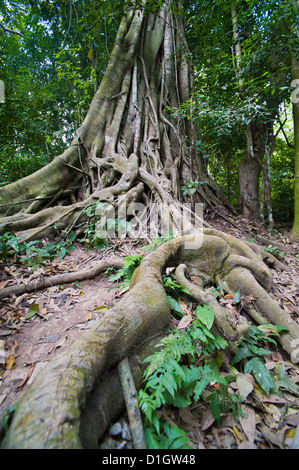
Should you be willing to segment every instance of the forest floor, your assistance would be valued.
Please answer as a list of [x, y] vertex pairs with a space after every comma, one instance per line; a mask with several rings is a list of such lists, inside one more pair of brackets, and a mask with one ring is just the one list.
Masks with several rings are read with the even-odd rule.
[[[109, 281], [107, 274], [103, 273], [94, 279], [62, 286], [54, 286], [38, 292], [4, 299], [0, 304], [0, 351], [5, 351], [5, 363], [0, 364], [0, 416], [17, 402], [42, 368], [56, 355], [67, 349], [70, 344], [99, 318], [103, 309], [109, 308], [121, 295], [116, 285]], [[288, 449], [292, 444], [296, 428], [299, 424], [299, 397], [287, 390], [282, 396], [272, 394], [268, 396], [256, 385], [241, 407], [247, 415], [247, 419], [241, 418], [239, 423], [229, 414], [222, 417], [220, 423], [216, 423], [206, 403], [200, 402], [188, 408], [177, 411], [164, 409], [162, 412], [169, 422], [179, 426], [188, 433], [191, 445], [195, 448], [215, 449], [220, 448], [275, 448]], [[261, 236], [284, 245], [284, 262], [290, 269], [278, 273], [273, 271], [274, 283], [273, 294], [280, 304], [299, 323], [298, 296], [299, 292], [297, 255], [299, 251], [299, 245], [291, 242], [282, 231], [276, 232], [275, 238], [267, 232], [247, 223], [242, 217], [229, 218], [224, 214], [207, 213], [205, 220], [218, 229], [244, 240]], [[87, 250], [79, 243], [75, 243], [76, 250], [62, 260], [55, 259], [52, 263], [39, 267], [36, 271], [18, 264], [0, 265], [0, 289], [7, 286], [59, 273], [79, 271], [93, 265], [99, 260], [112, 256], [126, 256], [138, 253], [141, 247], [128, 241], [123, 241], [117, 246], [108, 246], [103, 251]], [[131, 446], [129, 434], [125, 432], [127, 425], [124, 415], [117, 424], [113, 426], [101, 442], [101, 448], [127, 448]], [[295, 364], [283, 357], [280, 352], [276, 351], [265, 359], [268, 369], [274, 368], [277, 363], [283, 363], [293, 382], [299, 384], [299, 371]], [[38, 309], [31, 309], [33, 304], [38, 304]], [[237, 385], [232, 382], [231, 387], [237, 389]], [[299, 352], [297, 358], [299, 363]]]

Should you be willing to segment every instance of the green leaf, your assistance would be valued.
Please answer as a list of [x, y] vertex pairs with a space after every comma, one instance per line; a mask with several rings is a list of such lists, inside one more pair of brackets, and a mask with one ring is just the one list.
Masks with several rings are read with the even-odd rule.
[[238, 349], [236, 353], [231, 362], [232, 365], [237, 363], [246, 358], [252, 356], [252, 353], [247, 346], [248, 345], [244, 345], [244, 346]]
[[240, 293], [241, 292], [236, 292], [233, 297], [233, 302], [236, 304], [240, 302], [240, 296], [241, 298]]
[[244, 373], [248, 373], [252, 372], [254, 376], [258, 383], [265, 392], [267, 394], [269, 394], [271, 389], [274, 385], [274, 381], [272, 376], [260, 358], [255, 357], [253, 358], [247, 362], [244, 368]]
[[198, 305], [196, 309], [196, 315], [199, 320], [210, 330], [213, 324], [215, 316], [213, 309], [210, 306], [206, 305], [202, 306]]
[[298, 387], [288, 376], [285, 370], [284, 364], [282, 363], [277, 366], [277, 373], [279, 386], [294, 393], [298, 394]]
[[185, 314], [177, 301], [172, 297], [168, 295], [167, 294], [167, 298], [171, 308], [176, 314], [183, 317]]
[[32, 304], [29, 308], [25, 317], [25, 320], [27, 320], [31, 318], [36, 314], [39, 309], [39, 305], [37, 304]]
[[145, 427], [144, 431], [144, 435], [146, 443], [148, 449], [161, 449], [162, 447], [159, 441], [158, 437], [155, 433], [153, 428], [151, 427]]
[[220, 420], [220, 401], [219, 394], [217, 393], [212, 393], [209, 397], [209, 406], [212, 413], [217, 422], [221, 421]]
[[75, 231], [73, 232], [72, 232], [67, 236], [67, 240], [70, 242], [72, 242], [76, 239], [77, 235], [77, 232]]
[[209, 383], [209, 380], [205, 378], [202, 378], [197, 384], [194, 390], [194, 400], [197, 401], [202, 393], [205, 389]]
[[65, 248], [62, 248], [59, 252], [59, 260], [60, 260], [64, 259], [67, 254], [68, 254]]

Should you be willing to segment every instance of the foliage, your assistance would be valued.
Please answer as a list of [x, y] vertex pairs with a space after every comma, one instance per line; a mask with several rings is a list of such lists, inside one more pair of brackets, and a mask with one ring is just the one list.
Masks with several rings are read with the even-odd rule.
[[153, 251], [160, 245], [163, 243], [165, 243], [170, 240], [173, 239], [173, 232], [171, 231], [167, 232], [161, 237], [158, 237], [152, 240], [152, 242], [145, 246], [139, 251], [142, 253], [148, 251], [152, 252]]
[[[9, 183], [34, 172], [46, 164], [70, 143], [76, 129], [85, 117], [90, 102], [102, 78], [123, 10], [123, 4], [118, 1], [112, 2], [91, 0], [66, 2], [61, 1], [23, 0], [17, 3], [4, 0], [0, 4], [0, 20], [4, 26], [21, 34], [9, 34], [0, 29], [0, 55], [1, 77], [6, 86], [5, 103], [0, 105], [0, 185]], [[250, 121], [258, 125], [268, 120], [276, 120], [277, 104], [290, 102], [289, 77], [289, 45], [291, 38], [290, 26], [296, 17], [292, 2], [284, 2], [252, 0], [248, 1], [238, 0], [234, 2], [238, 13], [239, 34], [242, 51], [242, 75], [244, 92], [240, 94], [232, 33], [231, 4], [228, 0], [191, 2], [184, 0], [182, 7], [177, 7], [175, 1], [170, 3], [176, 14], [184, 14], [188, 46], [195, 71], [193, 97], [179, 110], [172, 110], [177, 116], [194, 120], [196, 134], [195, 148], [203, 164], [231, 202], [238, 207], [239, 200], [238, 167], [246, 146], [245, 128]], [[274, 219], [290, 222], [293, 216], [294, 154], [279, 138], [271, 162], [271, 179]], [[200, 181], [191, 181], [182, 188], [183, 195], [192, 195]], [[155, 12], [163, 2], [149, 2], [147, 8]], [[128, 7], [142, 7], [141, 2], [128, 3]]]
[[[193, 97], [179, 110], [172, 110], [178, 115], [193, 120], [198, 134], [196, 149], [199, 157], [223, 192], [236, 207], [239, 203], [239, 181], [238, 168], [242, 156], [247, 149], [246, 128], [250, 122], [259, 127], [267, 122], [273, 124], [280, 114], [279, 103], [289, 103], [290, 97], [289, 84], [290, 80], [289, 57], [289, 45], [291, 38], [290, 26], [294, 20], [296, 13], [291, 2], [284, 2], [251, 0], [247, 2], [240, 0], [233, 2], [237, 10], [238, 32], [241, 49], [241, 76], [243, 85], [240, 90], [239, 71], [237, 65], [231, 13], [232, 2], [225, 0], [210, 2], [205, 0], [195, 3], [184, 1], [188, 42], [193, 54], [193, 60], [195, 72], [195, 84]], [[286, 169], [282, 166], [276, 171], [276, 153], [274, 153], [271, 163], [273, 206], [275, 219], [290, 220], [292, 216], [294, 168]], [[280, 204], [280, 195], [283, 200]]]
[[284, 222], [291, 222], [294, 215], [294, 197], [295, 177], [294, 173], [295, 159], [294, 142], [292, 138], [293, 134], [291, 129], [288, 133], [288, 143], [279, 136], [276, 140], [275, 149], [271, 161], [271, 179], [272, 201], [274, 219]]
[[[130, 281], [135, 270], [140, 264], [143, 258], [143, 253], [146, 251], [153, 251], [161, 244], [166, 242], [172, 238], [172, 232], [168, 232], [170, 233], [166, 233], [164, 237], [159, 237], [155, 239], [149, 244], [140, 249], [140, 254], [124, 257], [125, 262], [123, 267], [119, 269], [113, 274], [109, 276], [109, 281], [113, 282], [121, 280], [122, 282], [116, 287], [119, 287], [122, 293], [128, 290]], [[164, 287], [168, 287], [172, 288], [176, 290], [179, 289], [183, 291], [188, 291], [175, 283], [169, 276], [163, 276], [163, 283]]]
[[121, 11], [120, 5], [108, 3], [104, 0], [96, 3], [91, 0], [83, 3], [76, 0], [70, 3], [62, 1], [23, 0], [17, 3], [6, 0], [0, 2], [0, 22], [9, 29], [19, 31], [21, 35], [5, 33], [0, 27], [0, 78], [5, 84], [5, 103], [0, 105], [0, 184], [6, 184], [36, 171], [62, 152], [66, 144], [71, 142], [74, 132], [85, 116], [90, 102], [103, 75], [109, 56], [109, 50], [114, 40]]
[[26, 266], [30, 267], [35, 270], [40, 265], [44, 265], [52, 261], [57, 255], [59, 259], [63, 259], [67, 256], [71, 256], [69, 252], [75, 250], [73, 243], [76, 238], [76, 232], [71, 232], [66, 238], [66, 239], [57, 243], [48, 243], [42, 244], [37, 241], [23, 242], [20, 236], [7, 232], [0, 237], [0, 258], [2, 262], [6, 263], [8, 256], [14, 256], [22, 263]]
[[100, 215], [101, 210], [105, 205], [101, 202], [97, 202], [89, 205], [84, 211], [88, 219], [88, 223], [87, 227], [84, 231], [84, 236], [81, 240], [85, 245], [87, 249], [94, 248], [100, 250], [104, 249], [108, 243], [105, 235], [99, 227]]
[[108, 279], [111, 282], [122, 280], [121, 284], [117, 286], [122, 293], [127, 290], [128, 290], [130, 281], [133, 274], [135, 270], [140, 264], [143, 258], [143, 255], [133, 255], [124, 257], [124, 266], [118, 270], [115, 274], [110, 275]]
[[[172, 448], [173, 442], [169, 430], [176, 430], [177, 440], [174, 445], [188, 448], [187, 435], [177, 427], [169, 426], [166, 414], [160, 411], [165, 407], [172, 406], [179, 408], [183, 408], [203, 399], [208, 405], [215, 419], [219, 422], [223, 414], [232, 413], [238, 422], [239, 416], [244, 416], [241, 407], [243, 397], [232, 390], [229, 386], [236, 378], [235, 374], [245, 373], [253, 375], [259, 385], [267, 395], [272, 392], [279, 393], [286, 389], [298, 394], [298, 388], [289, 378], [283, 364], [278, 364], [274, 374], [268, 370], [263, 360], [263, 356], [271, 354], [271, 350], [264, 348], [267, 344], [277, 346], [275, 338], [287, 328], [277, 325], [264, 324], [258, 327], [251, 325], [249, 332], [239, 340], [237, 351], [232, 361], [229, 369], [231, 373], [222, 372], [221, 367], [223, 361], [221, 351], [227, 348], [228, 344], [223, 338], [213, 334], [214, 312], [208, 305], [198, 305], [192, 319], [188, 319], [188, 326], [183, 330], [179, 328], [175, 329], [155, 346], [158, 350], [144, 360], [148, 365], [144, 373], [144, 387], [138, 392], [139, 404], [144, 416], [145, 435], [149, 448]], [[233, 364], [239, 364], [239, 370], [233, 368]]]
[[279, 325], [265, 324], [257, 327], [253, 325], [251, 325], [249, 332], [245, 334], [239, 342], [239, 347], [232, 361], [232, 365], [239, 363], [244, 362], [244, 372], [253, 374], [256, 380], [265, 393], [269, 394], [271, 391], [275, 392], [284, 387], [290, 390], [298, 392], [297, 386], [292, 383], [284, 373], [282, 370], [282, 363], [276, 367], [281, 370], [281, 376], [283, 379], [281, 383], [276, 381], [274, 375], [268, 371], [262, 359], [263, 356], [271, 354], [271, 351], [262, 346], [271, 344], [277, 347], [277, 343], [274, 338], [278, 337], [280, 333], [287, 330], [287, 328]]
[[239, 399], [228, 392], [228, 385], [233, 380], [233, 376], [220, 374], [221, 355], [220, 350], [227, 348], [227, 343], [223, 338], [214, 335], [211, 331], [214, 319], [214, 313], [209, 306], [197, 306], [196, 313], [190, 326], [182, 333], [178, 328], [173, 331], [156, 345], [158, 351], [144, 360], [149, 364], [144, 373], [145, 387], [139, 391], [139, 401], [140, 407], [145, 417], [145, 435], [150, 437], [149, 445], [155, 443], [158, 448], [166, 441], [165, 425], [160, 423], [157, 411], [162, 405], [171, 405], [179, 408], [187, 406], [200, 399], [204, 392], [208, 392], [206, 398], [210, 408], [216, 420], [220, 419], [221, 413], [230, 410], [237, 416], [241, 411], [239, 404]]
[[182, 186], [182, 194], [183, 196], [190, 195], [194, 194], [200, 185], [206, 184], [208, 182], [206, 181], [197, 181], [193, 182], [189, 182], [184, 186]]

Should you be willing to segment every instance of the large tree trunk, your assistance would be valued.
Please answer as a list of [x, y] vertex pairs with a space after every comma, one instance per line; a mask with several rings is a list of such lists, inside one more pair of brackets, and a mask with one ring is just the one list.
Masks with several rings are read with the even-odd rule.
[[[192, 148], [192, 132], [190, 121], [172, 117], [167, 107], [177, 107], [189, 98], [190, 92], [190, 70], [182, 20], [172, 14], [165, 4], [158, 15], [131, 10], [122, 20], [108, 67], [102, 82], [92, 101], [89, 111], [69, 148], [45, 167], [33, 174], [0, 190], [0, 214], [4, 217], [0, 227], [1, 231], [21, 231], [26, 239], [41, 238], [51, 234], [55, 222], [60, 230], [73, 225], [80, 225], [85, 218], [84, 207], [96, 201], [111, 201], [132, 188], [136, 190], [132, 197], [134, 201], [138, 199], [146, 203], [168, 204], [181, 199], [181, 185], [196, 178], [204, 178], [200, 165]], [[215, 205], [221, 203], [220, 191], [210, 179], [208, 184], [200, 186], [202, 202]], [[174, 214], [170, 212], [170, 227], [173, 221]]]
[[[202, 168], [190, 148], [192, 133], [189, 121], [173, 117], [166, 107], [177, 107], [190, 96], [190, 76], [182, 21], [164, 5], [158, 13], [154, 14], [131, 10], [122, 20], [108, 67], [103, 80], [92, 102], [88, 113], [71, 146], [50, 164], [29, 177], [0, 189], [2, 219], [0, 231], [21, 231], [25, 239], [41, 238], [52, 234], [54, 222], [59, 229], [67, 231], [78, 226], [80, 231], [88, 219], [85, 210], [88, 205], [98, 201], [106, 203], [106, 214], [122, 215], [122, 211], [134, 218], [135, 210], [147, 211], [155, 204], [160, 209], [156, 227], [176, 228], [190, 234], [172, 240], [145, 258], [133, 277], [129, 292], [117, 305], [106, 311], [100, 320], [71, 346], [68, 352], [54, 360], [48, 368], [41, 373], [27, 391], [18, 407], [3, 446], [11, 448], [77, 448], [93, 446], [123, 404], [116, 372], [117, 363], [128, 356], [137, 368], [135, 378], [140, 379], [140, 358], [147, 353], [148, 344], [164, 332], [169, 322], [170, 308], [162, 285], [161, 272], [168, 266], [177, 268], [177, 277], [183, 285], [187, 285], [194, 298], [201, 303], [208, 303], [215, 311], [217, 329], [227, 338], [233, 350], [236, 339], [249, 327], [245, 320], [236, 325], [232, 323], [206, 288], [213, 284], [225, 286], [229, 292], [252, 293], [256, 299], [254, 308], [250, 300], [247, 310], [257, 323], [267, 321], [283, 324], [291, 329], [281, 339], [281, 345], [290, 354], [292, 340], [299, 336], [299, 326], [288, 318], [266, 291], [271, 288], [272, 278], [259, 249], [209, 228], [204, 233], [198, 230], [192, 217], [181, 217], [182, 201], [180, 185], [201, 175]], [[209, 184], [201, 185], [201, 198], [215, 205], [219, 199], [216, 186], [209, 179]], [[89, 438], [86, 430], [92, 414], [97, 416]], [[146, 235], [149, 228], [146, 220], [141, 229]], [[197, 284], [193, 286], [188, 277], [196, 278]], [[92, 412], [90, 402], [97, 404]], [[107, 393], [107, 383], [110, 388], [112, 396]], [[137, 201], [144, 203], [137, 207]]]

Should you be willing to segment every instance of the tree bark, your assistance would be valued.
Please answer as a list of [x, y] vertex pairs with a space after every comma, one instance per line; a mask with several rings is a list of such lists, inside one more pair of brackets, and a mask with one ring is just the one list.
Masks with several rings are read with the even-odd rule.
[[[285, 350], [291, 355], [294, 338], [299, 338], [299, 325], [287, 315], [267, 293], [273, 283], [271, 273], [263, 260], [262, 253], [257, 246], [249, 246], [229, 235], [212, 229], [206, 229], [202, 238], [200, 234], [176, 238], [162, 245], [155, 251], [146, 256], [133, 275], [129, 292], [112, 308], [106, 311], [94, 326], [75, 341], [67, 351], [57, 357], [40, 373], [21, 399], [8, 432], [2, 444], [2, 448], [78, 448], [95, 446], [97, 440], [105, 431], [110, 421], [123, 407], [117, 378], [114, 373], [118, 363], [128, 356], [134, 362], [135, 377], [138, 387], [142, 373], [141, 358], [149, 352], [149, 346], [154, 339], [165, 332], [170, 320], [170, 308], [162, 283], [162, 272], [168, 267], [177, 267], [178, 281], [190, 288], [191, 294], [199, 303], [212, 303], [215, 314], [215, 323], [219, 332], [226, 338], [233, 351], [235, 343], [249, 327], [245, 318], [240, 317], [238, 323], [232, 322], [209, 291], [211, 284], [226, 286], [229, 292], [238, 292], [246, 298], [253, 295], [256, 300], [250, 300], [245, 308], [255, 321], [282, 324], [290, 330], [278, 339]], [[99, 419], [88, 421], [94, 413]], [[193, 285], [191, 279], [197, 282]]]
[[[299, 93], [298, 89], [299, 83], [299, 70], [298, 47], [298, 33], [297, 26], [299, 25], [294, 25], [293, 29], [294, 37], [291, 47], [291, 84], [295, 89], [292, 94], [293, 122], [294, 130], [295, 152], [295, 186], [294, 199], [295, 203], [294, 212], [294, 219], [292, 231], [292, 235], [295, 240], [299, 240]], [[293, 0], [294, 7], [295, 7], [298, 13], [299, 10], [299, 3], [297, 0]]]
[[[25, 240], [47, 237], [53, 233], [53, 223], [63, 234], [73, 228], [80, 230], [89, 221], [85, 210], [90, 206], [102, 202], [100, 215], [107, 218], [112, 213], [119, 219], [124, 207], [129, 218], [134, 219], [137, 201], [143, 201], [143, 212], [151, 211], [155, 203], [160, 209], [157, 225], [162, 230], [163, 224], [172, 230], [181, 221], [180, 231], [184, 235], [164, 244], [146, 257], [133, 275], [129, 292], [112, 308], [104, 312], [100, 320], [62, 355], [56, 357], [47, 369], [43, 370], [26, 392], [18, 407], [3, 444], [7, 448], [79, 448], [93, 446], [105, 430], [110, 420], [123, 406], [115, 373], [118, 364], [127, 357], [138, 362], [138, 377], [142, 369], [140, 362], [136, 356], [146, 354], [148, 344], [164, 333], [169, 324], [170, 308], [162, 282], [162, 271], [168, 267], [177, 267], [183, 283], [195, 278], [200, 288], [192, 290], [198, 302], [212, 302], [207, 289], [211, 285], [225, 285], [228, 291], [244, 293], [256, 292], [256, 310], [264, 318], [288, 325], [290, 329], [281, 339], [283, 348], [290, 354], [292, 340], [299, 336], [299, 325], [285, 314], [267, 293], [272, 287], [271, 272], [264, 262], [265, 255], [258, 248], [239, 241], [228, 235], [209, 228], [203, 234], [194, 223], [195, 213], [191, 219], [180, 216], [184, 207], [180, 187], [203, 171], [191, 148], [192, 134], [189, 122], [169, 113], [168, 107], [177, 107], [190, 96], [190, 72], [182, 22], [165, 4], [157, 14], [147, 13], [143, 10], [130, 10], [122, 21], [104, 78], [92, 102], [89, 110], [70, 147], [50, 164], [29, 177], [0, 189], [2, 219], [0, 226], [0, 232], [20, 231]], [[232, 346], [246, 328], [246, 321], [235, 325], [214, 301], [217, 328]], [[95, 403], [100, 395], [102, 401], [95, 406], [99, 424], [92, 420], [95, 439], [84, 438], [92, 412], [90, 402]], [[200, 195], [214, 206], [221, 198], [210, 181]], [[148, 233], [149, 225], [147, 219], [141, 227], [144, 234]], [[247, 159], [250, 164], [256, 163], [250, 152]], [[244, 183], [250, 185], [249, 175], [247, 171]], [[251, 201], [255, 201], [256, 193], [252, 190]], [[111, 395], [106, 391], [111, 382]], [[257, 131], [253, 138], [260, 138]]]

